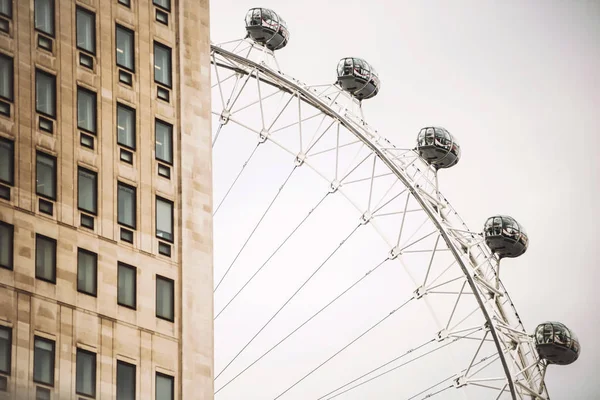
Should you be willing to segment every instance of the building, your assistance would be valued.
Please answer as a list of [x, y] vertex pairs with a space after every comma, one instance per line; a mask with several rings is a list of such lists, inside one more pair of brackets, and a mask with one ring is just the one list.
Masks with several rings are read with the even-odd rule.
[[208, 0], [0, 0], [0, 399], [213, 399], [213, 314], [209, 16]]

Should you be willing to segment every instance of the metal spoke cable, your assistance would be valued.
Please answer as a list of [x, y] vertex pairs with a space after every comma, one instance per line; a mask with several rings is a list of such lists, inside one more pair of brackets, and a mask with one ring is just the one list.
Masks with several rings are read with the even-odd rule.
[[336, 297], [323, 307], [298, 326], [277, 343], [261, 355], [245, 368], [216, 391], [215, 394], [226, 387], [258, 362], [272, 351], [298, 331], [308, 323], [331, 305], [338, 300], [375, 271], [387, 261], [391, 259], [387, 258], [368, 271], [360, 278], [347, 288], [336, 296]]
[[420, 400], [423, 400], [428, 399], [447, 390], [454, 387], [453, 385], [450, 385], [436, 392], [428, 394]]
[[[419, 356], [394, 367], [386, 371], [372, 377], [362, 382], [332, 396], [326, 399], [329, 400], [339, 396], [387, 374], [394, 371], [415, 361], [440, 350], [450, 345], [463, 338], [471, 335], [481, 330], [482, 329], [478, 329], [463, 337], [458, 337], [436, 348], [424, 353]], [[435, 341], [437, 339], [432, 339], [414, 349], [410, 350], [396, 358], [382, 365], [343, 385], [316, 400], [320, 400], [353, 383], [382, 368], [415, 351]], [[430, 390], [429, 388], [424, 391]], [[445, 380], [451, 379], [449, 378]]]
[[271, 322], [304, 287], [318, 272], [335, 254], [343, 245], [358, 229], [363, 224], [359, 223], [339, 244], [333, 251], [312, 273], [302, 284], [285, 302], [271, 317], [260, 329], [244, 346], [233, 358], [219, 373], [214, 379], [216, 380], [239, 356]]
[[394, 309], [388, 314], [370, 327], [327, 359], [320, 364], [290, 386], [285, 390], [273, 399], [275, 400], [281, 397], [286, 393], [296, 386], [319, 369], [338, 355], [348, 348], [382, 323], [413, 300], [415, 297], [413, 294], [413, 296], [396, 308]]
[[279, 188], [276, 194], [263, 214], [244, 243], [226, 271], [216, 286], [213, 292], [216, 292], [219, 287], [235, 263], [248, 243], [267, 214], [273, 205], [294, 172], [298, 166], [294, 164], [294, 166], [282, 185]]
[[267, 259], [258, 269], [244, 284], [238, 291], [217, 314], [214, 319], [215, 320], [220, 316], [243, 290], [278, 252], [293, 235], [305, 222], [316, 209], [321, 205], [331, 192], [327, 192], [319, 201], [308, 213], [304, 218], [292, 231], [280, 244], [272, 253]]
[[251, 153], [249, 157], [242, 166], [242, 167], [235, 179], [227, 191], [224, 197], [223, 197], [213, 213], [213, 217], [215, 216], [219, 209], [226, 199], [231, 191], [243, 172], [246, 167], [254, 155], [259, 146], [260, 146], [261, 142], [258, 142], [256, 146]]

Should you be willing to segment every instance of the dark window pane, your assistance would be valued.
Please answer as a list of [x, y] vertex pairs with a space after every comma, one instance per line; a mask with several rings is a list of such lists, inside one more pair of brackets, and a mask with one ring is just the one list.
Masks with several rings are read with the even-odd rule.
[[119, 144], [132, 149], [136, 149], [135, 126], [135, 110], [120, 104], [117, 104], [117, 140]]
[[136, 268], [134, 267], [120, 263], [118, 265], [118, 304], [133, 308], [136, 308]]
[[6, 374], [10, 374], [11, 370], [11, 364], [12, 342], [12, 330], [8, 327], [0, 326], [0, 372]]
[[165, 9], [170, 11], [171, 7], [170, 0], [153, 0], [153, 4], [154, 4]]
[[56, 240], [37, 234], [36, 237], [36, 278], [52, 282], [55, 282], [56, 276]]
[[97, 212], [97, 173], [81, 168], [78, 168], [78, 208], [96, 215]]
[[95, 397], [96, 387], [96, 354], [79, 349], [77, 349], [76, 368], [76, 392], [79, 394], [83, 394], [88, 396]]
[[0, 0], [0, 15], [2, 15], [8, 18], [12, 18], [12, 0]]
[[117, 387], [116, 400], [135, 400], [136, 388], [136, 366], [121, 361], [117, 361]]
[[36, 162], [36, 194], [55, 200], [56, 200], [56, 158], [38, 151]]
[[90, 91], [82, 88], [78, 87], [77, 108], [77, 112], [78, 128], [79, 128], [92, 133], [96, 133], [96, 93]]
[[77, 10], [76, 28], [77, 34], [77, 47], [90, 53], [95, 54], [95, 14], [91, 12], [78, 7]]
[[56, 114], [56, 76], [37, 70], [36, 73], [36, 111], [45, 115], [55, 118]]
[[171, 49], [165, 46], [155, 42], [154, 45], [154, 55], [155, 81], [164, 85], [171, 87]]
[[132, 71], [134, 70], [134, 32], [127, 29], [117, 25], [116, 32], [116, 53], [117, 65]]
[[10, 185], [14, 185], [14, 142], [6, 139], [0, 138], [0, 182]]
[[14, 227], [11, 225], [0, 221], [0, 266], [5, 268], [12, 269], [13, 267], [14, 236]]
[[156, 400], [172, 400], [174, 393], [174, 378], [170, 376], [158, 373], [156, 373]]
[[130, 0], [118, 0], [118, 3], [128, 7], [130, 7], [131, 3], [130, 4]]
[[49, 35], [54, 37], [54, 0], [34, 0], [34, 5], [35, 27], [36, 29]]
[[167, 200], [157, 197], [156, 200], [156, 237], [172, 242], [173, 240], [173, 203]]
[[118, 185], [118, 223], [129, 227], [135, 229], [136, 227], [136, 189], [127, 185], [120, 183]]
[[35, 337], [34, 346], [34, 381], [54, 386], [54, 366], [55, 362], [54, 357], [55, 346], [54, 341], [37, 337]]
[[78, 249], [78, 258], [77, 281], [77, 290], [81, 292], [96, 296], [97, 292], [97, 254], [82, 249]]
[[13, 64], [13, 60], [12, 58], [2, 54], [0, 54], [0, 97], [13, 102], [14, 75]]
[[155, 122], [156, 158], [169, 164], [172, 164], [173, 160], [173, 149], [172, 126], [157, 119]]
[[156, 276], [156, 316], [162, 318], [172, 321], [174, 320], [174, 281], [164, 277]]

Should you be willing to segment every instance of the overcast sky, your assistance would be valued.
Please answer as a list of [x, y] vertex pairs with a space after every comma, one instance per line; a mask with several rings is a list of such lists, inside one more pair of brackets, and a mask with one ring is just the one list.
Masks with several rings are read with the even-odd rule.
[[573, 366], [549, 368], [546, 380], [552, 399], [589, 400], [600, 397], [599, 362], [600, 301], [596, 288], [600, 280], [598, 234], [600, 187], [600, 0], [516, 1], [395, 1], [317, 0], [289, 1], [263, 0], [261, 4], [246, 0], [220, 0], [211, 2], [211, 38], [215, 43], [245, 36], [243, 18], [248, 8], [259, 6], [272, 8], [286, 19], [291, 33], [290, 44], [276, 55], [284, 72], [308, 83], [332, 83], [335, 79], [335, 67], [340, 57], [361, 56], [377, 68], [383, 85], [379, 96], [364, 103], [366, 120], [399, 147], [411, 147], [420, 128], [427, 125], [443, 125], [459, 139], [463, 155], [458, 165], [440, 173], [440, 189], [471, 228], [479, 231], [486, 217], [498, 213], [512, 215], [528, 229], [531, 247], [522, 258], [504, 261], [503, 280], [527, 328], [532, 331], [539, 322], [557, 319], [572, 328], [581, 340], [582, 356]]

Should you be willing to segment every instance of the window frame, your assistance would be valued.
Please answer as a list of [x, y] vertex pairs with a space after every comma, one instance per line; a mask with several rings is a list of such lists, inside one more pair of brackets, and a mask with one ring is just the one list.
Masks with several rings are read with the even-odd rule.
[[[153, 45], [153, 78], [155, 83], [159, 85], [167, 88], [172, 90], [173, 82], [173, 61], [172, 48], [158, 41], [154, 40]], [[168, 84], [158, 81], [156, 77], [156, 48], [157, 46], [165, 50], [168, 50], [169, 58], [169, 79], [170, 83]]]
[[15, 157], [15, 145], [14, 141], [0, 136], [0, 142], [8, 144], [10, 148], [9, 153], [9, 159], [10, 171], [9, 175], [10, 177], [10, 181], [6, 181], [0, 178], [0, 183], [5, 184], [9, 186], [14, 186], [15, 174], [15, 165], [14, 161]]
[[0, 95], [0, 98], [7, 101], [11, 103], [14, 103], [14, 89], [15, 85], [14, 72], [14, 57], [8, 55], [3, 53], [0, 53], [0, 58], [9, 61], [10, 67], [10, 97], [8, 97]]
[[117, 0], [117, 3], [124, 6], [124, 7], [131, 8], [131, 0]]
[[[57, 260], [57, 240], [53, 238], [37, 233], [36, 232], [35, 240], [36, 238], [35, 245], [35, 279], [37, 279], [54, 284], [56, 284]], [[52, 278], [50, 279], [43, 277], [38, 274], [38, 262], [37, 264], [38, 256], [38, 251], [37, 253], [38, 245], [38, 241], [40, 239], [48, 242], [53, 245], [53, 253]]]
[[[137, 230], [137, 188], [128, 184], [118, 180], [117, 183], [117, 224], [133, 230]], [[133, 218], [133, 224], [129, 225], [125, 223], [119, 221], [119, 215], [118, 211], [119, 201], [119, 186], [123, 186], [124, 188], [133, 190], [134, 203]]]
[[8, 269], [9, 270], [13, 270], [14, 268], [14, 249], [15, 245], [14, 234], [14, 225], [8, 223], [3, 221], [0, 221], [0, 227], [4, 227], [9, 229], [8, 230], [10, 237], [9, 263], [9, 265], [6, 265], [0, 264], [0, 268]]
[[117, 359], [116, 375], [115, 380], [116, 380], [115, 385], [116, 392], [115, 397], [116, 400], [119, 400], [119, 372], [119, 366], [127, 368], [133, 368], [133, 375], [135, 379], [133, 381], [133, 398], [135, 399], [137, 396], [137, 365], [133, 364]]
[[[94, 398], [96, 397], [97, 387], [96, 389], [97, 375], [97, 354], [93, 352], [77, 347], [76, 352], [76, 394], [78, 394]], [[82, 354], [88, 356], [93, 356], [93, 378], [92, 382], [93, 393], [89, 394], [79, 390], [78, 385], [79, 381], [77, 378], [79, 371], [79, 355]]]
[[[117, 145], [123, 147], [132, 151], [136, 151], [137, 145], [137, 114], [136, 109], [125, 104], [117, 101], [116, 119], [117, 139]], [[119, 129], [118, 123], [119, 115], [119, 110], [120, 108], [124, 109], [128, 111], [132, 112], [132, 119], [133, 125], [132, 123], [133, 146], [131, 146], [124, 144], [119, 141], [119, 133], [118, 129]]]
[[[134, 310], [137, 310], [137, 267], [119, 261], [117, 264], [117, 304], [124, 307]], [[133, 305], [131, 305], [124, 303], [119, 300], [119, 269], [122, 268], [127, 269], [133, 272]]]
[[[174, 213], [174, 202], [158, 195], [156, 195], [155, 198], [155, 236], [160, 240], [166, 241], [170, 243], [174, 243], [175, 232]], [[159, 201], [161, 201], [170, 204], [171, 208], [171, 213], [170, 217], [171, 221], [171, 233], [172, 239], [163, 238], [158, 235], [158, 205]]]
[[[97, 216], [98, 214], [98, 173], [81, 166], [78, 166], [77, 183], [77, 206], [78, 210]], [[93, 175], [94, 179], [93, 195], [94, 203], [94, 209], [93, 211], [83, 208], [80, 204], [79, 198], [81, 185], [80, 186], [81, 178], [81, 172]]]
[[4, 370], [0, 369], [0, 373], [7, 376], [11, 376], [12, 368], [12, 347], [13, 343], [12, 339], [13, 328], [8, 326], [2, 325], [0, 325], [0, 331], [4, 331], [8, 333], [8, 340], [7, 338], [8, 346], [6, 354], [5, 352], [8, 362], [8, 370]]
[[[77, 250], [77, 292], [92, 296], [97, 298], [98, 284], [98, 254], [84, 248], [78, 247]], [[80, 253], [93, 257], [94, 262], [93, 266], [94, 272], [94, 286], [93, 293], [80, 288], [79, 281], [80, 270], [81, 266], [79, 261], [79, 257]]]
[[[98, 93], [84, 87], [78, 85], [77, 88], [77, 129], [83, 131], [92, 135], [96, 136], [97, 132], [97, 123], [98, 115], [97, 104], [98, 106], [97, 98], [97, 94]], [[79, 125], [79, 105], [80, 91], [89, 94], [93, 95], [93, 104], [92, 108], [93, 114], [93, 130], [91, 130], [84, 128]]]
[[56, 7], [55, 0], [46, 0], [50, 2], [52, 10], [52, 33], [49, 33], [40, 29], [36, 27], [36, 21], [35, 4], [37, 0], [34, 0], [34, 16], [33, 23], [35, 31], [36, 31], [44, 35], [46, 35], [54, 39], [56, 34]]
[[4, 17], [10, 20], [12, 20], [13, 12], [13, 1], [11, 0], [7, 0], [9, 8], [9, 13], [7, 14], [0, 12], [0, 16]]
[[[94, 56], [96, 55], [96, 13], [90, 10], [79, 5], [76, 5], [76, 25], [75, 29], [76, 33], [75, 38], [76, 44], [76, 48], [81, 51]], [[93, 48], [92, 51], [79, 46], [78, 41], [77, 33], [78, 19], [77, 17], [79, 12], [86, 14], [92, 17], [93, 30], [92, 44]]]
[[[41, 69], [37, 68], [35, 70], [35, 104], [36, 102], [35, 109], [36, 113], [45, 116], [54, 120], [56, 120], [57, 108], [57, 104], [56, 75], [53, 74]], [[52, 78], [52, 91], [53, 93], [52, 100], [54, 115], [45, 112], [38, 109], [38, 89], [37, 85], [38, 79], [38, 75], [43, 75]]]
[[[36, 153], [36, 171], [35, 175], [36, 185], [36, 195], [43, 198], [54, 201], [57, 201], [57, 161], [57, 157], [47, 153], [37, 150]], [[52, 197], [38, 192], [37, 184], [38, 180], [38, 157], [41, 156], [50, 158], [54, 161], [53, 172], [53, 190], [54, 196]]]
[[156, 0], [152, 0], [152, 4], [156, 7], [167, 12], [171, 12], [172, 4], [171, 5], [171, 0], [168, 0], [168, 8], [165, 8], [165, 7], [161, 5], [156, 3]]
[[[155, 315], [156, 317], [170, 322], [174, 322], [175, 318], [175, 284], [174, 280], [157, 274], [156, 276], [155, 295], [156, 299], [155, 304]], [[165, 316], [159, 315], [158, 310], [159, 310], [158, 303], [159, 296], [158, 295], [158, 284], [159, 280], [161, 281], [170, 283], [171, 287], [171, 309], [172, 317], [170, 318]]]
[[[56, 352], [55, 341], [50, 339], [45, 338], [34, 334], [34, 345], [33, 343], [34, 350], [33, 373], [33, 382], [53, 387], [55, 386], [55, 379], [56, 357]], [[36, 347], [35, 345], [38, 340], [52, 345], [52, 349], [51, 353], [52, 355], [51, 359], [52, 363], [50, 372], [51, 376], [51, 383], [44, 382], [36, 378], [35, 369], [36, 361], [35, 363], [36, 357]]]
[[[126, 27], [122, 25], [117, 22], [115, 25], [115, 62], [117, 67], [124, 69], [128, 71], [133, 74], [135, 74], [136, 65], [135, 60], [135, 31]], [[117, 36], [119, 29], [131, 34], [132, 45], [131, 46], [132, 50], [132, 54], [131, 59], [132, 57], [131, 67], [129, 67], [119, 64], [118, 60], [117, 49]]]
[[175, 377], [167, 374], [156, 371], [155, 374], [155, 396], [158, 392], [158, 377], [165, 378], [169, 379], [171, 382], [171, 395], [170, 400], [174, 400], [175, 384]]
[[[173, 125], [165, 121], [155, 117], [154, 137], [155, 135], [155, 159], [163, 163], [173, 166], [174, 151], [173, 150]], [[157, 136], [157, 125], [162, 124], [170, 129], [170, 151], [169, 153], [170, 157], [170, 161], [168, 161], [158, 157], [157, 144], [158, 141]]]

